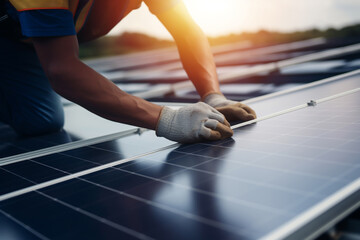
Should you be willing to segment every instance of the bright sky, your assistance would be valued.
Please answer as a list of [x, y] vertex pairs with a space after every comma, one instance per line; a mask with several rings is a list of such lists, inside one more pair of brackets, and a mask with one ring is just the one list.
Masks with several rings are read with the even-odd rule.
[[[261, 29], [287, 31], [302, 30], [314, 27], [322, 28], [333, 27], [340, 27], [349, 24], [356, 23], [360, 23], [360, 0], [183, 0], [192, 16], [204, 31], [207, 35], [214, 36], [232, 33], [239, 33], [245, 31], [256, 31]], [[141, 8], [132, 12], [111, 31], [111, 34], [118, 34], [125, 31], [140, 32], [162, 38], [170, 38], [170, 36], [164, 28], [152, 14], [148, 10], [144, 3]]]

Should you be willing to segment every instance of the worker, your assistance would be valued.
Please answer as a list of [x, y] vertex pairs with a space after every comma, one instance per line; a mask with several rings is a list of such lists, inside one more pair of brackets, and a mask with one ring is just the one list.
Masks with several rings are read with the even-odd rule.
[[[38, 135], [60, 130], [64, 123], [64, 114], [58, 94], [100, 116], [110, 120], [155, 130], [157, 135], [179, 142], [186, 143], [208, 140], [219, 140], [232, 136], [233, 132], [228, 121], [246, 121], [256, 118], [255, 112], [249, 107], [241, 103], [228, 100], [220, 91], [215, 65], [208, 42], [204, 34], [194, 22], [181, 0], [59, 0], [55, 1], [41, 0], [1, 0], [0, 29], [0, 121], [9, 125], [20, 135]], [[154, 14], [172, 35], [177, 45], [183, 66], [201, 98], [201, 102], [183, 107], [176, 110], [151, 103], [143, 99], [127, 94], [110, 81], [82, 62], [78, 56], [79, 49], [78, 43], [92, 40], [105, 35], [130, 12], [140, 6], [143, 1], [148, 7], [150, 12]]]

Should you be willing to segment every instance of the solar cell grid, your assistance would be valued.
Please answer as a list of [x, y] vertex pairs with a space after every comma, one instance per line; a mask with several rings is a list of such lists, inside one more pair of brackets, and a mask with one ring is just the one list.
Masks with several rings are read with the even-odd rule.
[[[58, 232], [71, 232], [69, 225], [57, 226], [55, 222], [65, 222], [70, 218], [72, 228], [76, 229], [73, 235], [82, 234], [91, 238], [104, 229], [106, 233], [102, 238], [116, 236], [117, 232], [133, 237], [166, 239], [209, 238], [236, 239], [240, 237], [247, 239], [253, 239], [261, 237], [325, 199], [358, 178], [360, 174], [359, 149], [359, 125], [360, 109], [358, 105], [360, 94], [356, 93], [297, 111], [286, 114], [235, 130], [233, 139], [211, 143], [202, 143], [174, 148], [145, 156], [136, 160], [75, 179], [16, 197], [0, 203], [0, 210], [27, 225], [33, 230], [48, 237], [55, 238], [64, 237]], [[341, 120], [343, 116], [350, 116], [354, 118], [345, 117], [345, 125]], [[87, 222], [93, 228], [89, 231], [86, 227]], [[53, 228], [46, 230], [45, 225]], [[26, 208], [30, 204], [32, 208]]]
[[[0, 193], [3, 194], [17, 190], [50, 180], [105, 164], [121, 159], [132, 157], [140, 154], [145, 153], [173, 143], [165, 139], [161, 139], [153, 144], [154, 133], [150, 132], [146, 132], [141, 135], [130, 136], [125, 139], [119, 139], [63, 152], [35, 158], [3, 166], [0, 167], [0, 186], [1, 184]], [[139, 144], [142, 146], [140, 149]]]
[[33, 137], [29, 137], [19, 138], [15, 135], [14, 140], [10, 139], [7, 141], [2, 141], [0, 144], [0, 158], [2, 158], [31, 151], [53, 146], [64, 143], [71, 142], [72, 140], [70, 136], [64, 131], [60, 131], [60, 132], [48, 134], [48, 135]]
[[358, 70], [353, 72], [333, 77], [320, 81], [308, 84], [301, 86], [298, 90], [292, 89], [288, 90], [289, 92], [276, 93], [263, 96], [256, 98], [250, 99], [243, 102], [251, 103], [251, 106], [259, 112], [262, 116], [265, 115], [274, 113], [274, 112], [293, 107], [302, 104], [307, 101], [314, 99], [318, 99], [333, 95], [338, 93], [343, 92], [360, 87], [360, 83], [359, 79], [360, 75], [360, 71]]

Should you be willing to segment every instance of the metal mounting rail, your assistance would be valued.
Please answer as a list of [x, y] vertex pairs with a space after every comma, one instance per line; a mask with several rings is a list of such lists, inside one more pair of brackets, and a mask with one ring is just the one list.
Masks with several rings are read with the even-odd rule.
[[313, 87], [318, 86], [331, 82], [337, 81], [341, 79], [353, 76], [357, 74], [360, 74], [360, 68], [359, 70], [355, 70], [350, 72], [345, 73], [330, 77], [325, 79], [312, 82], [307, 84], [292, 88], [280, 91], [253, 98], [243, 101], [241, 102], [248, 104], [256, 102], [265, 100], [270, 98], [279, 96], [287, 94], [305, 89]]
[[[26, 160], [38, 157], [49, 155], [54, 153], [58, 153], [82, 147], [113, 140], [117, 139], [131, 135], [140, 133], [148, 129], [144, 129], [137, 128], [130, 130], [124, 131], [99, 137], [85, 140], [81, 140], [74, 142], [59, 145], [29, 152], [15, 155], [3, 158], [0, 158], [0, 166], [8, 165], [9, 164]], [[360, 73], [360, 70], [356, 70], [351, 72], [339, 75], [304, 85], [286, 90], [266, 95], [243, 101], [243, 102], [247, 104], [268, 99], [274, 97], [305, 89], [335, 81], [347, 77], [355, 75]], [[258, 121], [263, 118], [257, 118]]]
[[[106, 164], [88, 169], [77, 173], [71, 174], [55, 179], [28, 187], [8, 193], [4, 194], [0, 196], [0, 202], [29, 192], [36, 191], [43, 188], [47, 187], [76, 178], [80, 178], [85, 175], [100, 171], [106, 169], [138, 159], [145, 156], [165, 150], [173, 148], [180, 146], [179, 142], [142, 154], [128, 158], [122, 159]], [[233, 126], [232, 125], [232, 129], [238, 128], [278, 116], [308, 107], [312, 107], [305, 103], [304, 104], [280, 111], [257, 119]], [[314, 100], [318, 103], [320, 103], [328, 101], [344, 96], [358, 92], [360, 92], [360, 88], [359, 88], [333, 95], [322, 99]], [[360, 180], [358, 180], [356, 186], [358, 191], [359, 186]], [[277, 237], [277, 231], [273, 234]], [[268, 239], [274, 239], [272, 238], [265, 238]]]
[[0, 158], [0, 167], [3, 166], [22, 161], [30, 159], [44, 156], [56, 153], [58, 153], [78, 148], [96, 144], [117, 139], [135, 134], [140, 134], [148, 130], [143, 128], [136, 128], [120, 132], [107, 135], [89, 139], [83, 140], [79, 140], [75, 142], [71, 142], [50, 147], [24, 153], [11, 156], [3, 158]]

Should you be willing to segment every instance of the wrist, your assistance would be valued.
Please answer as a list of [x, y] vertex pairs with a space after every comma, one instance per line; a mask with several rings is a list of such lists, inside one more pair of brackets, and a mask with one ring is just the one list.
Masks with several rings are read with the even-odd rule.
[[213, 98], [210, 96], [224, 96], [221, 92], [217, 91], [213, 91], [209, 92], [205, 94], [201, 97], [201, 101], [206, 103], [206, 100], [210, 98], [208, 97]]
[[204, 102], [209, 105], [213, 107], [218, 107], [224, 104], [227, 100], [225, 96], [223, 94], [219, 93], [213, 93], [208, 95], [203, 99], [203, 103]]
[[168, 107], [164, 106], [165, 107], [162, 107], [156, 126], [155, 131], [156, 131], [156, 135], [160, 137], [165, 136], [166, 136], [166, 133], [170, 132], [171, 128], [171, 124], [172, 124], [175, 113], [175, 110], [172, 109]]

